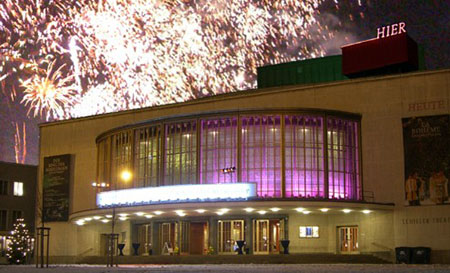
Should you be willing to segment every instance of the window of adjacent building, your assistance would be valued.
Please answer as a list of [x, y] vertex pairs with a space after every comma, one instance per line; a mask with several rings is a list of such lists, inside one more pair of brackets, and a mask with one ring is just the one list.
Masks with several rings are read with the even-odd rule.
[[201, 167], [200, 174], [201, 184], [233, 183], [237, 181], [237, 173], [236, 169], [237, 165], [237, 118], [233, 117], [210, 120], [203, 120], [201, 128], [201, 152], [200, 157]]
[[18, 220], [16, 219], [20, 219], [23, 218], [23, 214], [22, 211], [17, 210], [13, 210], [12, 213], [12, 222], [14, 223]]
[[7, 210], [0, 210], [0, 230], [4, 231], [7, 230]]
[[188, 121], [166, 125], [166, 134], [164, 166], [164, 185], [194, 184], [198, 184], [197, 177], [197, 126], [196, 121]]
[[261, 197], [281, 197], [281, 116], [250, 116], [242, 118], [242, 151], [242, 181], [255, 182], [257, 185], [257, 195]]
[[14, 182], [14, 186], [13, 193], [14, 196], [23, 196], [23, 182]]
[[8, 181], [2, 180], [0, 180], [0, 195], [7, 195], [8, 193], [8, 183], [9, 185]]
[[317, 226], [300, 226], [299, 229], [299, 237], [302, 238], [319, 238], [319, 227]]

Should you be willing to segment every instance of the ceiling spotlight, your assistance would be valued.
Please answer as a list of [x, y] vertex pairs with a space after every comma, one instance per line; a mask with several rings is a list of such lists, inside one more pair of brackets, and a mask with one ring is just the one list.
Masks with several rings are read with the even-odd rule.
[[119, 217], [125, 217], [129, 215], [126, 213], [121, 213], [117, 215], [121, 216]]
[[271, 211], [276, 212], [280, 211], [282, 209], [275, 207], [274, 208], [270, 208]]
[[348, 213], [349, 213], [353, 210], [349, 209], [343, 209], [342, 211], [347, 214]]
[[267, 213], [268, 212], [264, 210], [260, 210], [257, 212], [261, 215], [263, 215]]
[[255, 210], [254, 208], [249, 207], [244, 209], [246, 212], [251, 212]]
[[84, 218], [84, 221], [90, 221], [93, 219], [91, 217], [88, 217]]
[[369, 214], [373, 211], [369, 210], [366, 209], [361, 211], [365, 214]]
[[175, 212], [177, 215], [182, 217], [186, 215], [186, 213], [182, 210], [176, 210]]
[[153, 213], [156, 215], [160, 215], [164, 213], [161, 211], [154, 211]]
[[329, 208], [321, 208], [320, 211], [323, 212], [328, 212], [329, 210]]
[[201, 214], [205, 212], [207, 210], [203, 209], [199, 209], [195, 210], [195, 211]]
[[146, 217], [144, 218], [150, 219], [154, 216], [153, 215], [148, 214], [144, 216]]
[[301, 212], [306, 215], [307, 215], [311, 213], [311, 211], [305, 211], [307, 210]]
[[77, 220], [76, 223], [77, 225], [81, 226], [85, 224], [85, 221], [83, 220]]
[[112, 215], [105, 215], [106, 218], [112, 218]]
[[136, 212], [135, 215], [140, 216], [142, 216], [146, 214], [143, 212]]
[[119, 220], [123, 221], [127, 220], [127, 217], [126, 216], [122, 216], [118, 218], [120, 219]]
[[101, 216], [93, 216], [93, 219], [97, 220], [101, 219]]
[[107, 219], [102, 219], [101, 221], [104, 223], [108, 223], [110, 221]]
[[295, 209], [297, 212], [301, 212], [305, 210], [304, 208], [300, 207], [299, 207]]

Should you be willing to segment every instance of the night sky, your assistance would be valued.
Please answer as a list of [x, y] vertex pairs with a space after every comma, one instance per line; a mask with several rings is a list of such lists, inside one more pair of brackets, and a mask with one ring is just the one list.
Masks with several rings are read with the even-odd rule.
[[132, 1], [133, 5], [111, 0], [100, 6], [97, 1], [79, 0], [29, 1], [3, 0], [0, 5], [0, 161], [38, 164], [38, 123], [177, 102], [223, 93], [256, 88], [256, 67], [264, 65], [323, 56], [340, 54], [340, 46], [376, 37], [377, 27], [405, 21], [407, 33], [424, 48], [427, 69], [449, 68], [450, 54], [450, 1], [414, 0], [406, 1], [392, 0], [388, 1], [354, 0], [292, 1], [282, 5], [278, 1], [218, 0], [162, 1], [150, 4], [144, 0]]

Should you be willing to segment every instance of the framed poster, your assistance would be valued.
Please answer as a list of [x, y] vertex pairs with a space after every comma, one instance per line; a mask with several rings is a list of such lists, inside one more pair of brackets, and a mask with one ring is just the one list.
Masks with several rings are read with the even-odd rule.
[[450, 159], [449, 144], [449, 115], [441, 115], [437, 116], [433, 116], [406, 118], [402, 119], [403, 131], [405, 178], [404, 184], [405, 204], [411, 206], [450, 204], [449, 196], [450, 190], [448, 181], [449, 175], [449, 163]]
[[70, 186], [71, 180], [71, 170], [72, 158], [70, 154], [66, 154], [64, 155], [60, 155], [48, 157], [44, 157], [43, 195], [43, 218], [44, 222], [63, 221], [68, 221], [69, 211]]

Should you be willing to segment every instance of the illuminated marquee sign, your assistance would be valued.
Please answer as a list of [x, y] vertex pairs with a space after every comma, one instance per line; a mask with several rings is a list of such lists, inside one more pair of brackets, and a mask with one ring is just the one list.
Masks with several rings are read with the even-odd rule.
[[232, 184], [214, 184], [192, 185], [183, 185], [140, 188], [102, 192], [97, 194], [97, 207], [121, 206], [125, 206], [145, 204], [168, 203], [183, 202], [210, 201], [244, 200], [252, 197], [256, 197], [256, 183], [236, 183]]
[[406, 33], [406, 29], [405, 28], [406, 24], [403, 22], [399, 22], [401, 23], [397, 23], [390, 25], [377, 28], [377, 39], [388, 37], [396, 35], [403, 33]]

